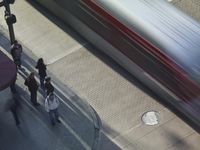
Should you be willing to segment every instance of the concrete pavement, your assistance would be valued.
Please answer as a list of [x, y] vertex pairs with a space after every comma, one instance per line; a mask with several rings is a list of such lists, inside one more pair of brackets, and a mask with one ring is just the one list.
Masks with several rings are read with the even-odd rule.
[[[32, 63], [34, 61], [26, 55], [23, 55], [23, 69], [19, 70], [18, 75], [16, 86], [20, 96], [20, 106], [18, 110], [19, 117], [21, 122], [19, 127], [16, 127], [14, 120], [10, 111], [6, 110], [5, 111], [7, 99], [11, 98], [11, 93], [9, 88], [3, 90], [0, 94], [0, 104], [1, 108], [0, 115], [0, 133], [1, 131], [0, 140], [0, 149], [13, 150], [13, 149], [20, 150], [28, 150], [26, 149], [35, 150], [42, 150], [46, 149], [51, 150], [89, 150], [97, 148], [98, 133], [97, 131], [99, 127], [96, 118], [97, 117], [94, 111], [86, 102], [84, 103], [75, 93], [68, 91], [66, 92], [66, 87], [58, 87], [60, 86], [57, 82], [55, 85], [55, 92], [61, 102], [59, 110], [62, 124], [58, 124], [54, 127], [51, 126], [49, 119], [48, 113], [44, 109], [44, 92], [40, 89], [38, 93], [38, 101], [42, 105], [36, 108], [31, 105], [30, 100], [30, 96], [28, 91], [24, 84], [24, 79], [30, 72], [34, 67]], [[4, 48], [8, 48], [9, 42], [7, 38], [0, 34], [0, 42], [3, 47], [0, 48], [4, 53], [8, 53]]]
[[[60, 20], [56, 20], [52, 15], [49, 15], [42, 9], [37, 10], [37, 5], [27, 3], [27, 1], [17, 1], [13, 10], [18, 19], [18, 23], [15, 26], [17, 37], [27, 49], [24, 52], [33, 59], [25, 60], [27, 69], [29, 64], [34, 64], [38, 57], [43, 57], [48, 64], [49, 64], [48, 69], [54, 81], [62, 87], [72, 89], [78, 95], [92, 105], [99, 115], [102, 121], [102, 130], [100, 130], [101, 136], [100, 149], [105, 150], [116, 150], [120, 149], [131, 150], [158, 150], [181, 150], [185, 149], [194, 150], [198, 150], [200, 137], [193, 129], [186, 124], [166, 107], [159, 103], [159, 98], [154, 95], [144, 87], [117, 65], [104, 55], [95, 50], [90, 44], [83, 40], [71, 31], [69, 27], [63, 25], [63, 24]], [[158, 112], [160, 120], [158, 125], [152, 126], [147, 126], [141, 121], [141, 117], [145, 111], [154, 110]], [[66, 97], [71, 97], [73, 100], [73, 92], [66, 90]], [[1, 17], [2, 25], [5, 29], [6, 28]], [[76, 37], [75, 39], [69, 36]]]
[[193, 18], [199, 22], [200, 22], [200, 17], [199, 13], [200, 9], [200, 1], [198, 0], [189, 0], [191, 1], [185, 0], [172, 0], [172, 4], [179, 9]]

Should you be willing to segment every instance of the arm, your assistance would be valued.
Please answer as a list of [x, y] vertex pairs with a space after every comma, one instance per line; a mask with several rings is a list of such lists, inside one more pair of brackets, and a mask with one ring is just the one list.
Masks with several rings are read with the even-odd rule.
[[60, 103], [57, 97], [55, 95], [55, 99], [56, 101], [58, 107]]

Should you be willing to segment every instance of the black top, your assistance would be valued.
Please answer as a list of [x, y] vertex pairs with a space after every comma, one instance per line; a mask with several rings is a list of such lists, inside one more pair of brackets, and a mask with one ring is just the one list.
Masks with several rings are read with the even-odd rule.
[[38, 63], [36, 67], [37, 70], [38, 68], [38, 73], [40, 77], [45, 77], [47, 75], [46, 72], [46, 65], [43, 63]]
[[46, 90], [47, 94], [48, 95], [54, 91], [54, 87], [53, 86], [50, 82], [46, 82], [45, 85]]
[[36, 78], [29, 78], [29, 77], [25, 80], [24, 84], [27, 86], [28, 86], [29, 91], [37, 91], [38, 87], [38, 85], [35, 79]]

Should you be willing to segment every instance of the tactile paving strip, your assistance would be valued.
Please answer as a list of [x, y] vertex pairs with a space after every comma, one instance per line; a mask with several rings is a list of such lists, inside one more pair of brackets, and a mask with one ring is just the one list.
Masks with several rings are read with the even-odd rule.
[[[94, 108], [99, 114], [107, 129], [109, 128], [116, 131], [120, 133], [129, 129], [133, 126], [141, 123], [141, 117], [144, 112], [151, 110], [162, 111], [163, 106], [158, 103], [149, 96], [139, 89], [134, 83], [135, 81], [132, 82], [128, 80], [133, 80], [131, 76], [125, 78], [122, 76], [129, 76], [117, 65], [113, 61], [105, 60], [109, 64], [105, 64], [105, 62], [98, 58], [103, 56], [94, 56], [84, 48], [82, 48], [67, 56], [51, 66], [50, 65], [50, 69], [57, 71], [57, 75], [59, 79], [63, 80], [69, 86], [79, 95], [87, 100]], [[63, 70], [63, 66], [66, 68]]]
[[200, 0], [173, 0], [171, 3], [179, 9], [195, 19], [196, 20], [200, 22]]

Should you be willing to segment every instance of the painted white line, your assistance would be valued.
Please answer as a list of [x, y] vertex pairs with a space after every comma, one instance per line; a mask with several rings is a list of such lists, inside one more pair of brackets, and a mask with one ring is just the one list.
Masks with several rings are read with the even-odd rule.
[[[89, 116], [78, 104], [72, 101], [70, 97], [69, 97], [64, 93], [63, 92], [63, 91], [58, 88], [55, 88], [63, 95], [65, 96], [63, 97], [67, 97], [68, 101], [69, 99], [70, 101], [82, 114], [86, 117], [87, 117], [87, 119], [91, 121], [92, 123], [93, 121], [91, 117], [89, 117]], [[64, 100], [56, 93], [54, 93], [64, 105], [68, 107], [68, 104], [64, 101], [66, 100]], [[90, 107], [91, 106], [86, 106], [89, 107]], [[83, 103], [85, 103], [84, 101]], [[87, 108], [89, 109], [91, 108]]]
[[65, 121], [64, 123], [64, 119], [63, 121], [61, 117], [60, 121], [61, 119], [62, 123], [69, 132], [81, 143], [84, 148], [89, 150], [90, 149], [92, 148], [77, 134]]

